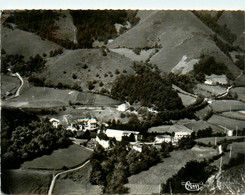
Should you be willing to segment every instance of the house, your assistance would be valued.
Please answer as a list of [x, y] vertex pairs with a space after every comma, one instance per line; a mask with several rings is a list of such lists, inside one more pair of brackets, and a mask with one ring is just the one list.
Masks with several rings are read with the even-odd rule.
[[172, 137], [169, 135], [157, 135], [155, 138], [155, 144], [160, 144], [164, 142], [166, 142], [167, 143], [172, 142]]
[[96, 135], [96, 139], [95, 139], [97, 143], [98, 143], [103, 147], [107, 149], [108, 147], [109, 149], [110, 143], [109, 145], [109, 140], [105, 140], [101, 139], [97, 136]]
[[85, 118], [83, 119], [78, 119], [73, 122], [67, 129], [69, 130], [76, 131], [84, 131], [88, 130], [91, 131], [97, 129], [98, 125], [98, 121], [97, 123], [96, 119], [92, 118], [92, 119]]
[[160, 133], [165, 134], [163, 133], [168, 133], [172, 134], [173, 140], [172, 138], [172, 142], [176, 143], [177, 142], [183, 137], [190, 136], [193, 131], [183, 125], [175, 124], [173, 125], [163, 125], [155, 127], [149, 128], [148, 131], [150, 133]]
[[228, 84], [227, 78], [226, 75], [220, 75], [212, 74], [209, 76], [210, 75], [205, 75], [205, 79], [206, 79], [204, 83], [208, 85], [214, 85], [221, 84], [223, 85]]
[[139, 133], [140, 132], [135, 131], [121, 130], [111, 129], [107, 129], [105, 132], [105, 133], [108, 137], [112, 138], [114, 137], [117, 141], [121, 141], [123, 136], [128, 136], [128, 137], [132, 134], [134, 135], [136, 142], [140, 136]]
[[56, 128], [58, 128], [58, 127], [60, 124], [60, 120], [53, 118], [52, 118], [48, 121], [50, 121], [52, 125]]

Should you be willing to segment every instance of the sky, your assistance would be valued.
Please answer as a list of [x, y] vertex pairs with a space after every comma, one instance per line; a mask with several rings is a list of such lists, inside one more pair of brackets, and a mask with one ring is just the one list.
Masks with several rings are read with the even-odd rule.
[[186, 10], [190, 9], [221, 10], [245, 10], [245, 0], [0, 0], [0, 10], [9, 9], [182, 9]]

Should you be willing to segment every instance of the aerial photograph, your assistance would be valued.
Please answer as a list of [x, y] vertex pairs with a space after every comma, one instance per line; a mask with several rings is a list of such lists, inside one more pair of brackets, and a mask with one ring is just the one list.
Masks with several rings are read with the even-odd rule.
[[3, 10], [1, 14], [1, 147], [1, 194], [68, 195], [127, 194], [143, 195], [155, 194], [245, 194], [245, 32], [245, 18], [244, 11], [200, 10], [92, 10], [86, 9], [68, 10], [40, 10]]

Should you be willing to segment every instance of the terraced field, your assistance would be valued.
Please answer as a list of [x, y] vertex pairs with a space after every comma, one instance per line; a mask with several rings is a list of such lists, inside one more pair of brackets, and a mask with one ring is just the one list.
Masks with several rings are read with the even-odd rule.
[[20, 82], [17, 77], [14, 77], [5, 75], [1, 75], [1, 96], [7, 95], [6, 94], [7, 92], [11, 92], [13, 94], [15, 93], [20, 85]]
[[195, 98], [191, 96], [180, 93], [178, 93], [178, 95], [181, 99], [184, 106], [188, 106], [192, 104], [196, 101], [196, 98]]
[[244, 120], [245, 122], [245, 111], [235, 111], [237, 112], [231, 111], [227, 111], [229, 112], [224, 112], [219, 115], [222, 116], [234, 119], [240, 120]]
[[245, 101], [245, 87], [237, 87], [232, 89], [231, 88], [231, 92], [233, 92], [237, 94], [238, 96], [238, 100]]

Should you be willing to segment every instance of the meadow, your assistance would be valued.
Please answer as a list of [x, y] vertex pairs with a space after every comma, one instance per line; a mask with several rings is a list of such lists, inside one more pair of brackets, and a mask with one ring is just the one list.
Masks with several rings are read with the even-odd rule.
[[72, 145], [71, 145], [67, 148], [55, 150], [49, 155], [44, 155], [35, 159], [31, 161], [27, 161], [22, 164], [21, 167], [27, 169], [34, 169], [55, 170], [59, 170], [63, 168], [63, 167], [70, 168], [76, 167], [84, 162], [88, 159], [92, 152], [80, 146], [74, 144]]
[[217, 100], [215, 101], [210, 105], [214, 112], [219, 112], [217, 113], [228, 111], [234, 111], [241, 110], [245, 110], [245, 103], [235, 100]]

